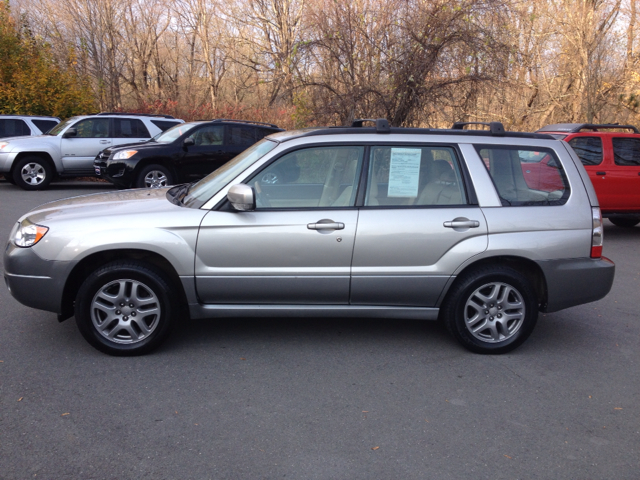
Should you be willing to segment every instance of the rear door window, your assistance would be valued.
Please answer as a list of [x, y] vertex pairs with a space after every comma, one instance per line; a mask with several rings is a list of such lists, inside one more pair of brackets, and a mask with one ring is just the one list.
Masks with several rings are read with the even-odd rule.
[[570, 191], [569, 185], [561, 163], [551, 149], [532, 147], [523, 147], [476, 145], [475, 147], [489, 172], [503, 205], [508, 206], [562, 205], [567, 201]]
[[256, 129], [251, 127], [239, 126], [235, 126], [231, 125], [233, 126], [228, 126], [230, 133], [230, 145], [250, 145], [256, 142]]
[[116, 118], [114, 121], [115, 133], [114, 138], [150, 138], [151, 136], [148, 130], [142, 121], [138, 119], [120, 118]]
[[599, 165], [603, 159], [603, 154], [602, 141], [600, 137], [582, 136], [578, 137], [575, 137], [568, 142], [574, 150], [584, 165]]
[[17, 119], [0, 119], [0, 137], [23, 136], [31, 135], [31, 131], [28, 125], [23, 120]]
[[444, 146], [376, 146], [371, 148], [367, 191], [365, 199], [365, 206], [438, 206], [467, 204], [457, 157], [453, 148]]
[[640, 166], [640, 139], [628, 137], [614, 137], [612, 140], [614, 155], [614, 160], [616, 165], [625, 166], [633, 166], [635, 167]]

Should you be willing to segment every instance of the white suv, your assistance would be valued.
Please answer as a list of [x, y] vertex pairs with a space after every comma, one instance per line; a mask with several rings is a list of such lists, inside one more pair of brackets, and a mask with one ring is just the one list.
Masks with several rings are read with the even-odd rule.
[[57, 125], [45, 134], [26, 138], [12, 137], [0, 141], [0, 173], [9, 181], [26, 190], [38, 190], [46, 188], [56, 175], [63, 177], [95, 176], [93, 161], [97, 154], [104, 149], [111, 146], [143, 142], [171, 127], [184, 121], [170, 116], [116, 113], [102, 113], [95, 115], [73, 117]]
[[57, 125], [60, 121], [59, 117], [43, 116], [21, 115], [3, 115], [0, 115], [0, 138], [23, 136], [30, 136], [41, 135], [47, 132]]

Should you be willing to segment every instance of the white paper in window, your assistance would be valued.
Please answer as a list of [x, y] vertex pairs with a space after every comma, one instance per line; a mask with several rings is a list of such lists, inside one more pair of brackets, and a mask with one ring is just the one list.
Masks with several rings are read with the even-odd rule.
[[388, 190], [388, 197], [417, 197], [418, 193], [421, 155], [421, 149], [413, 148], [391, 148], [390, 163]]

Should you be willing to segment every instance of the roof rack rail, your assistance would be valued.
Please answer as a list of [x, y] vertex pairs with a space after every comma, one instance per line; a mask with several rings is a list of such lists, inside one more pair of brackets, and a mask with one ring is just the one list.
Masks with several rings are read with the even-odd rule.
[[390, 133], [390, 127], [389, 122], [385, 119], [356, 119], [352, 122], [351, 127], [359, 128], [363, 127], [363, 122], [375, 122], [376, 132], [379, 133]]
[[453, 130], [464, 130], [464, 127], [468, 125], [481, 125], [488, 126], [491, 134], [494, 135], [505, 135], [505, 130], [503, 124], [500, 122], [455, 122], [451, 128]]
[[281, 128], [277, 126], [277, 125], [269, 123], [256, 121], [242, 120], [230, 119], [213, 119], [212, 122], [229, 122], [247, 124], [254, 124], [267, 126], [275, 128]]
[[157, 117], [170, 119], [174, 119], [176, 117], [169, 115], [160, 114], [140, 113], [118, 112], [100, 112], [100, 113], [95, 114], [99, 116], [103, 115], [124, 116], [134, 116], [153, 117]]
[[577, 133], [583, 130], [596, 131], [610, 129], [630, 130], [634, 133], [640, 133], [640, 132], [634, 125], [622, 125], [618, 123], [601, 124], [581, 123], [567, 123], [563, 124], [556, 124], [548, 125], [538, 130], [538, 132], [554, 132], [573, 133]]
[[0, 114], [0, 117], [10, 116], [15, 117], [25, 117], [32, 118], [30, 117], [41, 118], [48, 118], [60, 120], [60, 118], [58, 117], [53, 116], [49, 115], [34, 115], [28, 114], [30, 115], [16, 114]]

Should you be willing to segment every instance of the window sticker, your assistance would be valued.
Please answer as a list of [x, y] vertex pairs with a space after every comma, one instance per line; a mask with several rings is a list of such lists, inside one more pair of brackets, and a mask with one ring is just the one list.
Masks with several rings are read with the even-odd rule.
[[413, 148], [391, 148], [390, 163], [388, 190], [388, 197], [417, 197], [418, 193], [421, 155], [421, 149]]

